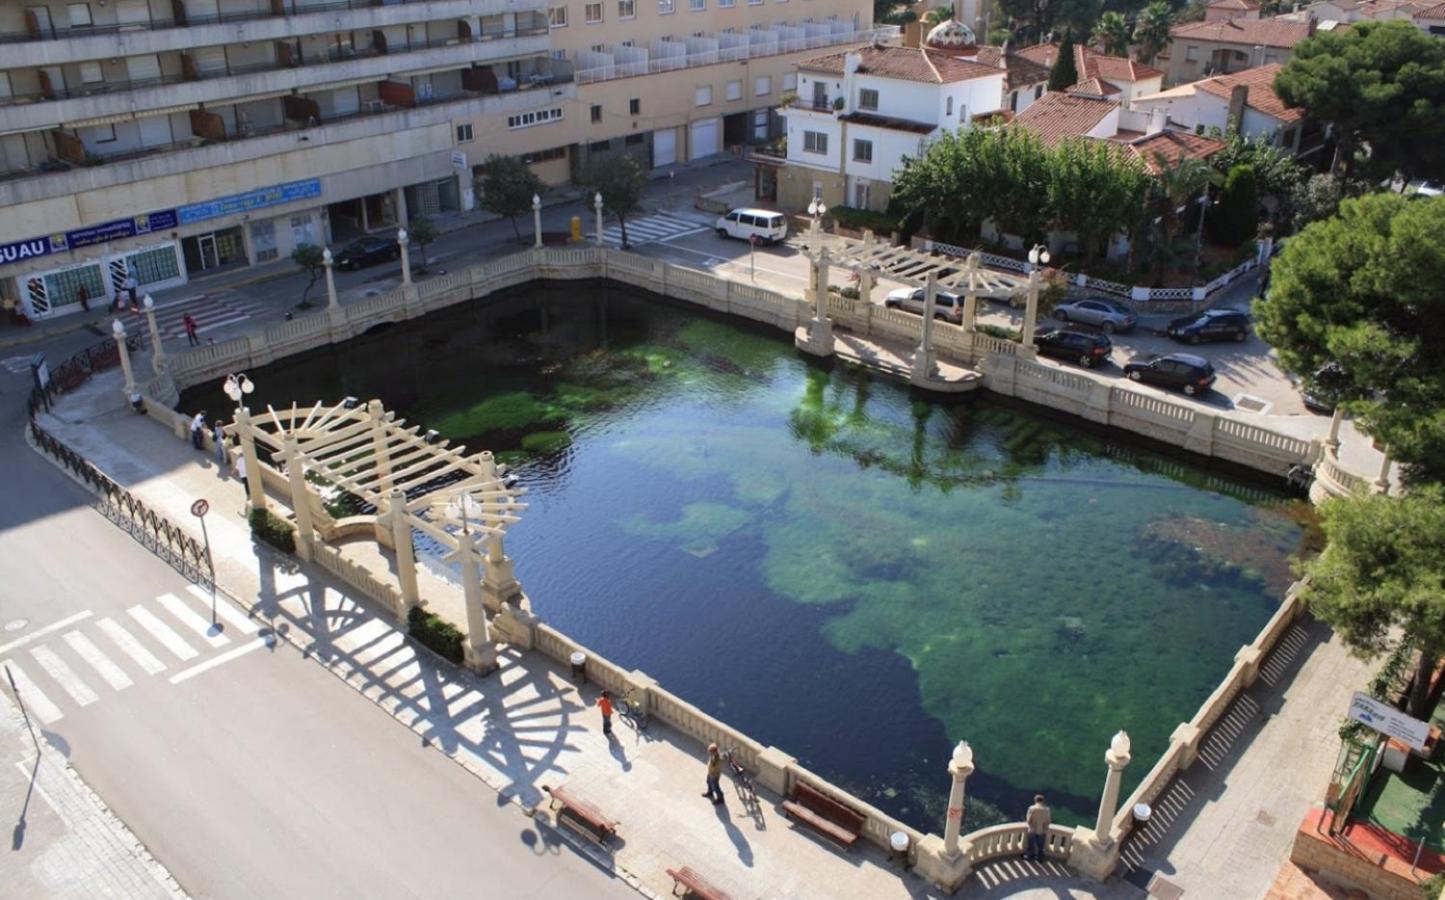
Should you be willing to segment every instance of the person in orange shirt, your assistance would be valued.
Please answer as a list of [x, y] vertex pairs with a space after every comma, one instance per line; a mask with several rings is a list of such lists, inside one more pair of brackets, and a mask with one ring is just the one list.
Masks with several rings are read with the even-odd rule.
[[601, 713], [603, 721], [603, 733], [610, 737], [612, 734], [612, 729], [611, 722], [614, 709], [612, 704], [610, 691], [603, 690], [597, 702], [597, 705]]

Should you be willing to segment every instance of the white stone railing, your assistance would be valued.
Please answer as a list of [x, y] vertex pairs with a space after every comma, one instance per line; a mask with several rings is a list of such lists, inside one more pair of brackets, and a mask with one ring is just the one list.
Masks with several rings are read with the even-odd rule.
[[[985, 828], [965, 835], [961, 841], [968, 849], [968, 859], [972, 867], [1000, 858], [1017, 858], [1026, 851], [1028, 831], [1026, 823], [1016, 822]], [[1045, 856], [1065, 860], [1069, 857], [1075, 829], [1068, 827], [1052, 825], [1045, 843]]]
[[380, 580], [363, 564], [347, 558], [340, 552], [320, 541], [315, 541], [312, 548], [313, 560], [372, 599], [394, 612], [400, 612], [404, 607], [403, 600], [399, 591], [391, 585]]
[[1312, 487], [1312, 498], [1318, 501], [1330, 497], [1346, 497], [1366, 495], [1376, 490], [1376, 486], [1368, 479], [1349, 472], [1340, 465], [1334, 451], [1325, 448], [1314, 468], [1315, 483]]

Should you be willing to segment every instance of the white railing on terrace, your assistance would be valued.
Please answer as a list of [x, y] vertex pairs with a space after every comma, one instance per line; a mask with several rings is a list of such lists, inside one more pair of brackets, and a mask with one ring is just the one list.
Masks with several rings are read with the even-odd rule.
[[717, 64], [722, 61], [735, 61], [845, 44], [870, 42], [878, 36], [878, 29], [833, 31], [828, 23], [810, 23], [815, 27], [829, 31], [811, 34], [803, 27], [775, 26], [771, 29], [750, 30], [746, 35], [736, 35], [737, 41], [720, 42], [716, 39], [688, 38], [686, 44], [655, 39], [650, 46], [650, 59], [622, 61], [615, 48], [612, 53], [617, 62], [589, 67], [585, 64], [593, 53], [579, 54], [574, 80], [579, 84], [594, 83], [617, 78], [679, 70], [685, 68]]

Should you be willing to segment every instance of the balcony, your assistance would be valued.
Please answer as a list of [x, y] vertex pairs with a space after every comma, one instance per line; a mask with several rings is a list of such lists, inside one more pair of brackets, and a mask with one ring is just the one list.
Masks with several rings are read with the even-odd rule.
[[13, 105], [5, 113], [7, 131], [27, 131], [66, 126], [70, 123], [206, 103], [214, 104], [254, 95], [321, 89], [328, 85], [383, 80], [391, 75], [404, 76], [409, 72], [458, 68], [503, 59], [542, 55], [547, 51], [549, 38], [545, 34], [517, 35], [509, 39], [431, 42], [414, 49], [367, 57], [317, 58], [314, 64], [275, 68], [248, 74], [223, 74], [195, 80], [158, 78], [136, 86], [124, 82], [118, 94], [104, 89], [61, 98], [55, 90], [33, 102]]
[[52, 28], [42, 32], [0, 35], [5, 68], [43, 66], [166, 52], [183, 47], [219, 46], [236, 43], [261, 42], [341, 31], [360, 31], [421, 22], [534, 13], [545, 16], [544, 0], [520, 0], [513, 6], [506, 0], [387, 0], [342, 0], [317, 5], [298, 5], [283, 14], [254, 11], [160, 18], [147, 22], [74, 28]]

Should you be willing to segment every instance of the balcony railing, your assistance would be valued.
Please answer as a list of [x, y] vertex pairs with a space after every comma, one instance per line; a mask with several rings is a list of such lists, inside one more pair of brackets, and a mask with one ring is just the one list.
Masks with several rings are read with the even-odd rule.
[[576, 81], [581, 84], [716, 64], [720, 62], [764, 57], [843, 44], [864, 43], [897, 35], [896, 29], [869, 29], [778, 41], [755, 45], [734, 47], [693, 54], [651, 58], [647, 60], [631, 61], [580, 69], [576, 73]]

